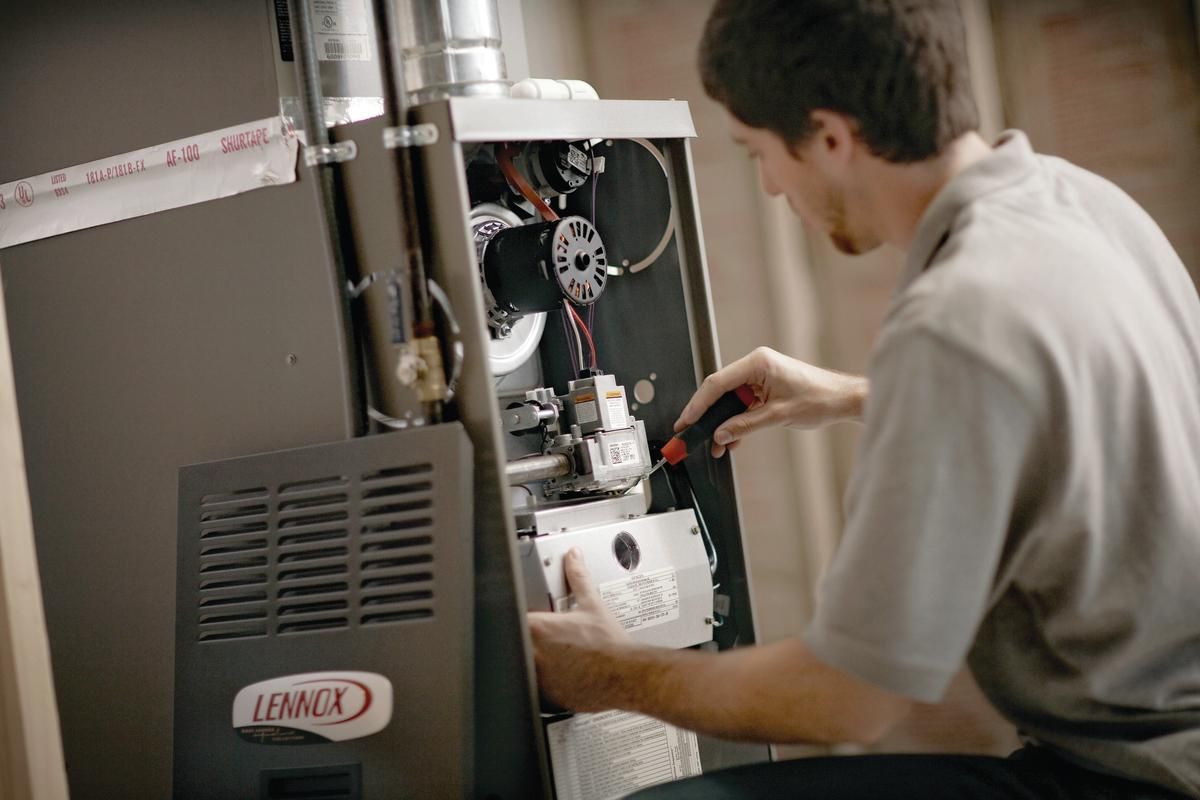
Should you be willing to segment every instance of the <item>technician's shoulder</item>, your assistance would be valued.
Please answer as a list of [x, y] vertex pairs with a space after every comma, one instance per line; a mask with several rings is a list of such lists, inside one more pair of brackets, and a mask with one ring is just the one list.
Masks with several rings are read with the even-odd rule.
[[1111, 181], [1058, 157], [1038, 155], [1038, 159], [1050, 199], [1058, 206], [1069, 206], [1079, 219], [1130, 262], [1140, 266], [1152, 280], [1164, 282], [1173, 291], [1190, 289], [1192, 284], [1180, 259], [1165, 234], [1149, 213], [1121, 188]]
[[[1045, 346], [1044, 339], [1062, 322], [1055, 317], [1062, 312], [1063, 294], [1043, 284], [1055, 277], [1031, 263], [1054, 248], [1053, 242], [1032, 233], [1029, 226], [1000, 213], [981, 226], [961, 217], [927, 270], [894, 298], [876, 347], [878, 359], [925, 339], [933, 339], [966, 357], [1005, 373], [1027, 373], [1036, 350]], [[1060, 263], [1065, 259], [1060, 255], [1051, 258]]]
[[1080, 189], [1072, 176], [1061, 177], [1054, 165], [1045, 164], [1028, 178], [973, 200], [958, 212], [944, 240], [923, 272], [895, 297], [878, 342], [876, 355], [880, 360], [923, 339], [935, 338], [943, 347], [996, 372], [1031, 392], [1039, 391], [1071, 339], [1086, 335], [1092, 326], [1091, 311], [1077, 302], [1096, 277], [1089, 268], [1113, 260], [1114, 245], [1079, 201]]

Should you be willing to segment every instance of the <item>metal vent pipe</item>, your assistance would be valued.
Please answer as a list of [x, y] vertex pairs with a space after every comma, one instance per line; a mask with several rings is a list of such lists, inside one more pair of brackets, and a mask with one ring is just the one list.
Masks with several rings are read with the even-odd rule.
[[497, 0], [391, 0], [395, 13], [393, 29], [397, 38], [403, 87], [410, 105], [451, 96], [507, 96], [509, 92], [506, 67], [501, 45], [500, 19]]

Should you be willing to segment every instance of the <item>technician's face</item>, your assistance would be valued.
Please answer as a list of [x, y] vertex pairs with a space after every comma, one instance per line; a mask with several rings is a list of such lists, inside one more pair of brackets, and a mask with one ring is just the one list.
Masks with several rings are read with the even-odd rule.
[[782, 138], [772, 131], [748, 126], [730, 115], [731, 133], [735, 141], [744, 146], [757, 167], [762, 188], [770, 196], [785, 196], [793, 212], [812, 226], [827, 233], [835, 247], [841, 252], [854, 255], [865, 252], [878, 246], [878, 241], [863, 232], [856, 232], [848, 219], [845, 193], [836, 179], [822, 165], [823, 159], [813, 157], [812, 149], [820, 143], [810, 142], [797, 149], [789, 148]]

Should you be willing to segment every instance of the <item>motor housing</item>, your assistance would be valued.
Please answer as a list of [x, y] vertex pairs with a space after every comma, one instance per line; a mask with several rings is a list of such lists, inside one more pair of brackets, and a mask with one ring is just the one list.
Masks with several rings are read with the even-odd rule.
[[607, 281], [607, 261], [603, 241], [593, 225], [583, 217], [571, 216], [555, 221], [529, 224], [499, 231], [491, 239], [484, 253], [484, 277], [499, 309], [514, 318], [559, 308], [564, 297], [579, 306], [588, 306], [600, 298]]

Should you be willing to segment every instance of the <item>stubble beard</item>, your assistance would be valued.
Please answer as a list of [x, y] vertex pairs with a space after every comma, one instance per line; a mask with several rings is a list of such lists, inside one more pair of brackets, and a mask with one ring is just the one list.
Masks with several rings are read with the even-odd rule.
[[842, 195], [831, 189], [826, 198], [826, 214], [830, 239], [835, 248], [840, 252], [847, 255], [858, 255], [865, 251], [863, 247], [849, 231], [844, 198]]

